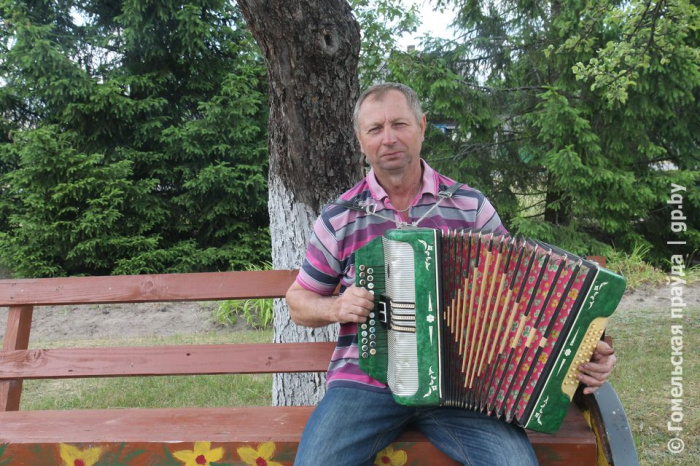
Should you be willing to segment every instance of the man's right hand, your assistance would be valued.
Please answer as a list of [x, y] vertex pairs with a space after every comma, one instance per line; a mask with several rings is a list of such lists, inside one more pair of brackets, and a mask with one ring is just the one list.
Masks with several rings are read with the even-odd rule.
[[302, 287], [295, 281], [287, 292], [286, 297], [292, 320], [299, 325], [309, 327], [319, 327], [335, 323], [364, 323], [374, 306], [374, 296], [367, 290], [353, 285], [347, 288], [341, 296], [323, 296]]
[[370, 312], [374, 307], [374, 295], [364, 288], [357, 287], [354, 284], [345, 290], [343, 294], [336, 299], [333, 306], [337, 321], [341, 323], [362, 323], [366, 321]]

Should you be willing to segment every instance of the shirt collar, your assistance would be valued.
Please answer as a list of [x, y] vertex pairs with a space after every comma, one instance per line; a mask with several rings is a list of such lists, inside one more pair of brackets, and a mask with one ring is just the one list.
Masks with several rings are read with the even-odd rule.
[[[430, 194], [437, 198], [440, 189], [439, 185], [437, 172], [433, 169], [422, 159], [420, 161], [422, 166], [423, 172], [421, 193], [421, 197], [426, 194]], [[388, 195], [384, 189], [377, 181], [373, 167], [366, 177], [367, 182], [372, 198], [377, 201], [382, 201], [388, 197]]]

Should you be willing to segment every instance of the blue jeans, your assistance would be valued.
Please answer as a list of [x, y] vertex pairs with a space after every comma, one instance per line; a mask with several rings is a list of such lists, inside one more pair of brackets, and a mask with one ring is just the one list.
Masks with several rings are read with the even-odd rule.
[[455, 460], [467, 465], [498, 465], [529, 466], [538, 464], [532, 447], [523, 429], [482, 413], [461, 409], [442, 407], [408, 407], [396, 403], [390, 394], [345, 387], [330, 388], [311, 416], [303, 433], [294, 465], [337, 465], [341, 466], [372, 465], [377, 453], [390, 444], [407, 426], [412, 425], [422, 432], [436, 447]]

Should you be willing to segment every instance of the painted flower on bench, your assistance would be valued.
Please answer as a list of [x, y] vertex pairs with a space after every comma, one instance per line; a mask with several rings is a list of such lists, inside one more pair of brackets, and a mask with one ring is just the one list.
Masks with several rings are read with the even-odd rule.
[[82, 450], [74, 446], [66, 444], [60, 444], [59, 451], [61, 458], [66, 466], [93, 466], [99, 459], [102, 452], [102, 448], [98, 447]]
[[407, 462], [407, 453], [403, 450], [394, 450], [393, 446], [390, 445], [378, 453], [375, 458], [374, 466], [404, 466]]
[[194, 445], [193, 450], [182, 450], [174, 452], [173, 456], [184, 463], [187, 466], [210, 466], [211, 463], [220, 460], [224, 455], [224, 449], [220, 447], [219, 448], [211, 449], [211, 442], [205, 441], [200, 442], [195, 442]]
[[255, 466], [283, 466], [282, 463], [271, 461], [275, 451], [275, 442], [264, 442], [266, 443], [259, 444], [257, 449], [246, 446], [238, 448], [237, 451], [240, 459], [246, 463], [246, 465]]

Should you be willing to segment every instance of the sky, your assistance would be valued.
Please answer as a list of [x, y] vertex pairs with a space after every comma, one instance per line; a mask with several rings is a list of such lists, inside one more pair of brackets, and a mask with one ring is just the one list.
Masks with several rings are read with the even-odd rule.
[[420, 38], [427, 33], [433, 37], [448, 38], [454, 37], [449, 26], [454, 18], [455, 13], [452, 10], [443, 12], [435, 11], [431, 5], [429, 0], [402, 0], [409, 7], [413, 4], [418, 5], [422, 22], [422, 25], [415, 34], [404, 35], [398, 42], [399, 46], [404, 50], [410, 45], [414, 45], [418, 47], [420, 44]]

